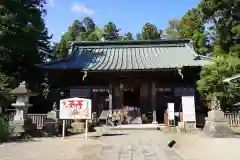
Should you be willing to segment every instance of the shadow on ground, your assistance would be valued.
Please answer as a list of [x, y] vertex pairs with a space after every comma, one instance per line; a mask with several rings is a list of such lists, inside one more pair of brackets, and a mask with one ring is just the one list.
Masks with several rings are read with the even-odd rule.
[[9, 141], [4, 142], [0, 142], [0, 144], [9, 143], [16, 142], [14, 143], [18, 143], [33, 142], [39, 142], [42, 140], [38, 140], [31, 138], [25, 138], [13, 137], [8, 140]]
[[101, 135], [104, 136], [118, 136], [129, 135], [127, 134], [114, 134], [108, 133], [106, 134]]

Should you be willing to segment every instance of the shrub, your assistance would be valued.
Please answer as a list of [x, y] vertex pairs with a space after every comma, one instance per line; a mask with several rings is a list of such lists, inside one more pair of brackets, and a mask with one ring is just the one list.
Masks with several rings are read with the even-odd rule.
[[6, 120], [7, 119], [2, 116], [0, 116], [0, 142], [2, 142], [6, 141], [10, 138], [11, 132], [11, 128], [10, 130], [9, 122]]
[[92, 123], [88, 123], [88, 132], [95, 132], [96, 130], [94, 128], [96, 125]]

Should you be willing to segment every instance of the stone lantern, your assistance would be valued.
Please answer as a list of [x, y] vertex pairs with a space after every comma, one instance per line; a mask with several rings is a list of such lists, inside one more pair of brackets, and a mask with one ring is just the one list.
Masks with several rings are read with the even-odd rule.
[[16, 110], [16, 113], [15, 113], [12, 121], [10, 121], [10, 124], [13, 128], [15, 134], [18, 135], [28, 131], [32, 131], [36, 129], [36, 125], [32, 123], [32, 120], [27, 117], [28, 108], [32, 106], [32, 104], [29, 104], [29, 97], [31, 96], [35, 96], [38, 94], [32, 92], [26, 88], [26, 82], [22, 82], [17, 88], [13, 89], [10, 93], [11, 95], [16, 96], [16, 102], [11, 104], [14, 106]]

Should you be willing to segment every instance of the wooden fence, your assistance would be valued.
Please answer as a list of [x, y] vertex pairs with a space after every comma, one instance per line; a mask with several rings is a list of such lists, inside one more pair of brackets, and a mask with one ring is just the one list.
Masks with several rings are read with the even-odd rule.
[[[47, 114], [28, 114], [28, 116], [27, 114], [28, 118], [32, 119], [33, 123], [37, 125], [37, 129], [42, 129], [44, 125], [44, 121], [47, 117]], [[71, 125], [73, 121], [74, 120], [65, 120], [65, 125], [67, 128], [72, 126]], [[61, 122], [63, 121], [61, 120], [60, 120]]]
[[37, 125], [37, 129], [42, 129], [44, 125], [44, 121], [47, 116], [46, 114], [28, 114], [28, 116], [27, 114], [28, 118], [32, 119], [32, 122]]
[[227, 120], [228, 118], [229, 126], [232, 127], [240, 127], [240, 113], [225, 113], [224, 115]]
[[[227, 120], [228, 120], [230, 128], [231, 127], [240, 127], [240, 113], [225, 113], [224, 115]], [[35, 123], [36, 124], [38, 129], [42, 129], [42, 128], [44, 125], [44, 120], [46, 119], [47, 115], [48, 114], [30, 114], [26, 115], [31, 119], [32, 119], [33, 123]], [[66, 120], [65, 123], [66, 123], [66, 127], [71, 127], [71, 122], [72, 124], [73, 120]], [[13, 118], [13, 114], [9, 114], [7, 118], [9, 119]]]
[[[231, 127], [240, 127], [240, 113], [225, 113], [224, 115], [227, 120], [228, 120], [230, 128]], [[38, 129], [42, 129], [44, 123], [44, 119], [48, 116], [45, 114], [28, 114], [28, 117], [32, 119], [33, 121], [33, 123], [37, 124]], [[71, 127], [71, 123], [74, 121], [70, 120], [66, 120], [66, 127]], [[204, 126], [204, 121], [203, 124]]]
[[[42, 129], [44, 125], [44, 122], [47, 117], [47, 114], [27, 114], [28, 118], [32, 119], [32, 122], [37, 125], [37, 129]], [[67, 128], [72, 126], [71, 125], [73, 121], [74, 120], [65, 120], [65, 125]], [[13, 117], [14, 112], [13, 112], [10, 114], [6, 115], [6, 118], [9, 120], [11, 120]], [[61, 121], [62, 123], [62, 120]]]

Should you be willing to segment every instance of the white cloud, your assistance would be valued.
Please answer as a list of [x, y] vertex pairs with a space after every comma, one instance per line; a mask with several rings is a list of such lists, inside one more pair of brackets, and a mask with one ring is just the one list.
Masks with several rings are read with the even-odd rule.
[[50, 5], [48, 6], [54, 7], [55, 5], [55, 0], [47, 0], [47, 3]]
[[72, 13], [73, 12], [82, 13], [89, 15], [92, 15], [94, 12], [92, 9], [82, 4], [74, 4], [71, 8]]

